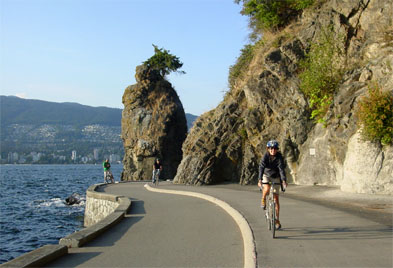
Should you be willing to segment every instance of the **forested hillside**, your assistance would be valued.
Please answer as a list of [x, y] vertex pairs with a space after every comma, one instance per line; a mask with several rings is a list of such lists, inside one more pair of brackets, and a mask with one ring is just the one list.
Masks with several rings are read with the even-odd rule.
[[38, 125], [43, 124], [79, 125], [88, 125], [97, 124], [109, 126], [120, 126], [122, 109], [103, 107], [92, 107], [75, 103], [61, 103], [49, 102], [40, 100], [24, 99], [12, 96], [0, 96], [1, 110], [1, 126], [6, 126], [10, 124], [34, 124]]
[[[39, 100], [28, 99], [24, 99], [13, 96], [0, 96], [0, 102], [1, 128], [11, 124], [34, 124], [38, 125], [45, 124], [76, 125], [86, 125], [97, 124], [109, 126], [120, 126], [121, 122], [121, 115], [122, 109], [103, 107], [94, 107], [83, 105], [76, 103], [58, 103]], [[187, 123], [189, 130], [198, 116], [186, 113]]]
[[[58, 103], [39, 100], [25, 99], [12, 96], [0, 96], [1, 115], [0, 119], [1, 141], [1, 163], [42, 163], [97, 162], [112, 155], [113, 159], [122, 159], [123, 153], [123, 143], [120, 136], [122, 109], [103, 107], [94, 107], [73, 103]], [[197, 116], [187, 114], [189, 129]], [[71, 159], [72, 151], [76, 151], [77, 156], [75, 160]], [[100, 153], [94, 155], [94, 149]]]

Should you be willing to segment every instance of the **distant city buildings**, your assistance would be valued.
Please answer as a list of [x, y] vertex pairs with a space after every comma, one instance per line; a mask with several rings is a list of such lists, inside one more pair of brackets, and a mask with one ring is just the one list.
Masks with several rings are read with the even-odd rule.
[[109, 157], [109, 161], [112, 163], [119, 162], [121, 160], [119, 155], [115, 154], [111, 154]]
[[19, 156], [18, 153], [14, 152], [10, 152], [9, 154], [8, 152], [8, 162], [10, 163], [14, 163], [18, 161], [19, 160]]
[[71, 156], [71, 160], [76, 161], [77, 159], [77, 152], [74, 150], [73, 149]]
[[99, 160], [99, 148], [98, 150], [97, 148], [93, 150], [93, 154], [94, 160]]
[[76, 150], [72, 150], [70, 154], [63, 151], [58, 151], [55, 153], [49, 153], [33, 152], [27, 153], [9, 152], [6, 158], [0, 159], [0, 164], [69, 164], [73, 163], [80, 164], [90, 164], [101, 163], [105, 159], [109, 159], [112, 164], [121, 163], [122, 159], [121, 155], [114, 153], [110, 153], [106, 152], [101, 149], [95, 148], [90, 154], [84, 155], [78, 155]]
[[113, 162], [118, 162], [122, 159], [124, 152], [123, 144], [120, 136], [121, 130], [121, 126], [111, 126], [95, 124], [91, 124], [82, 126], [69, 124], [21, 124], [16, 123], [5, 126], [2, 130], [5, 134], [1, 136], [0, 153], [0, 164], [27, 164], [38, 163], [42, 164], [101, 163], [105, 158], [109, 159], [111, 154], [119, 156], [112, 156]]

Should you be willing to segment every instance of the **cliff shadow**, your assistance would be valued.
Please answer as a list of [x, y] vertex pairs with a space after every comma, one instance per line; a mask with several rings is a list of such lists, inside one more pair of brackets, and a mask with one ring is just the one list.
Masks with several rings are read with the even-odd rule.
[[133, 225], [142, 220], [145, 214], [146, 214], [144, 206], [144, 201], [132, 198], [131, 198], [131, 206], [127, 212], [124, 218], [116, 225], [112, 227], [106, 231], [101, 235], [92, 241], [83, 246], [86, 247], [109, 247], [114, 245], [116, 241], [117, 241], [127, 232], [131, 229]]
[[356, 240], [383, 239], [393, 239], [392, 229], [388, 227], [380, 226], [351, 227], [339, 226], [327, 226], [325, 227], [293, 227], [285, 228], [275, 233], [278, 239], [305, 240], [321, 240], [319, 241], [328, 240]]
[[[116, 242], [120, 240], [132, 227], [136, 223], [143, 219], [145, 212], [144, 201], [135, 199], [132, 199], [131, 207], [123, 219], [116, 225], [107, 230], [102, 234], [90, 242], [79, 248], [70, 248], [68, 254], [59, 258], [44, 267], [75, 267], [82, 264], [95, 266], [95, 262], [99, 261], [101, 255], [112, 250], [116, 250], [114, 246]], [[97, 258], [97, 261], [92, 259]]]

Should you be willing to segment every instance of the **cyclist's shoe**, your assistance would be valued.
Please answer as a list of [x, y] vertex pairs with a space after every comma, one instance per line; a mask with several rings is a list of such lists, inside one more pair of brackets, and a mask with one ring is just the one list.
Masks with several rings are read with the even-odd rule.
[[266, 203], [265, 199], [262, 199], [261, 202], [261, 209], [262, 207], [265, 211], [266, 209]]
[[277, 230], [281, 229], [281, 225], [279, 219], [278, 221], [277, 219], [275, 224], [276, 230]]

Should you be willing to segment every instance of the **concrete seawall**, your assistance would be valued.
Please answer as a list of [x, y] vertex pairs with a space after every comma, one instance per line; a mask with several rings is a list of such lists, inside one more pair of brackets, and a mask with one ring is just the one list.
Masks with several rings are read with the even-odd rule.
[[115, 211], [115, 210], [119, 205], [119, 197], [109, 194], [104, 193], [96, 192], [96, 189], [101, 185], [93, 185], [88, 188], [86, 195], [86, 201], [84, 217], [84, 227], [88, 227], [93, 225], [100, 221]]
[[123, 196], [118, 196], [105, 193], [97, 192], [97, 189], [104, 184], [97, 184], [89, 187], [86, 193], [86, 203], [84, 225], [87, 227], [71, 234], [59, 240], [59, 245], [45, 245], [33, 251], [24, 254], [8, 262], [1, 264], [0, 267], [40, 267], [64, 255], [68, 254], [68, 248], [75, 247], [79, 247], [95, 238], [109, 228], [121, 221], [131, 205], [130, 199]]

